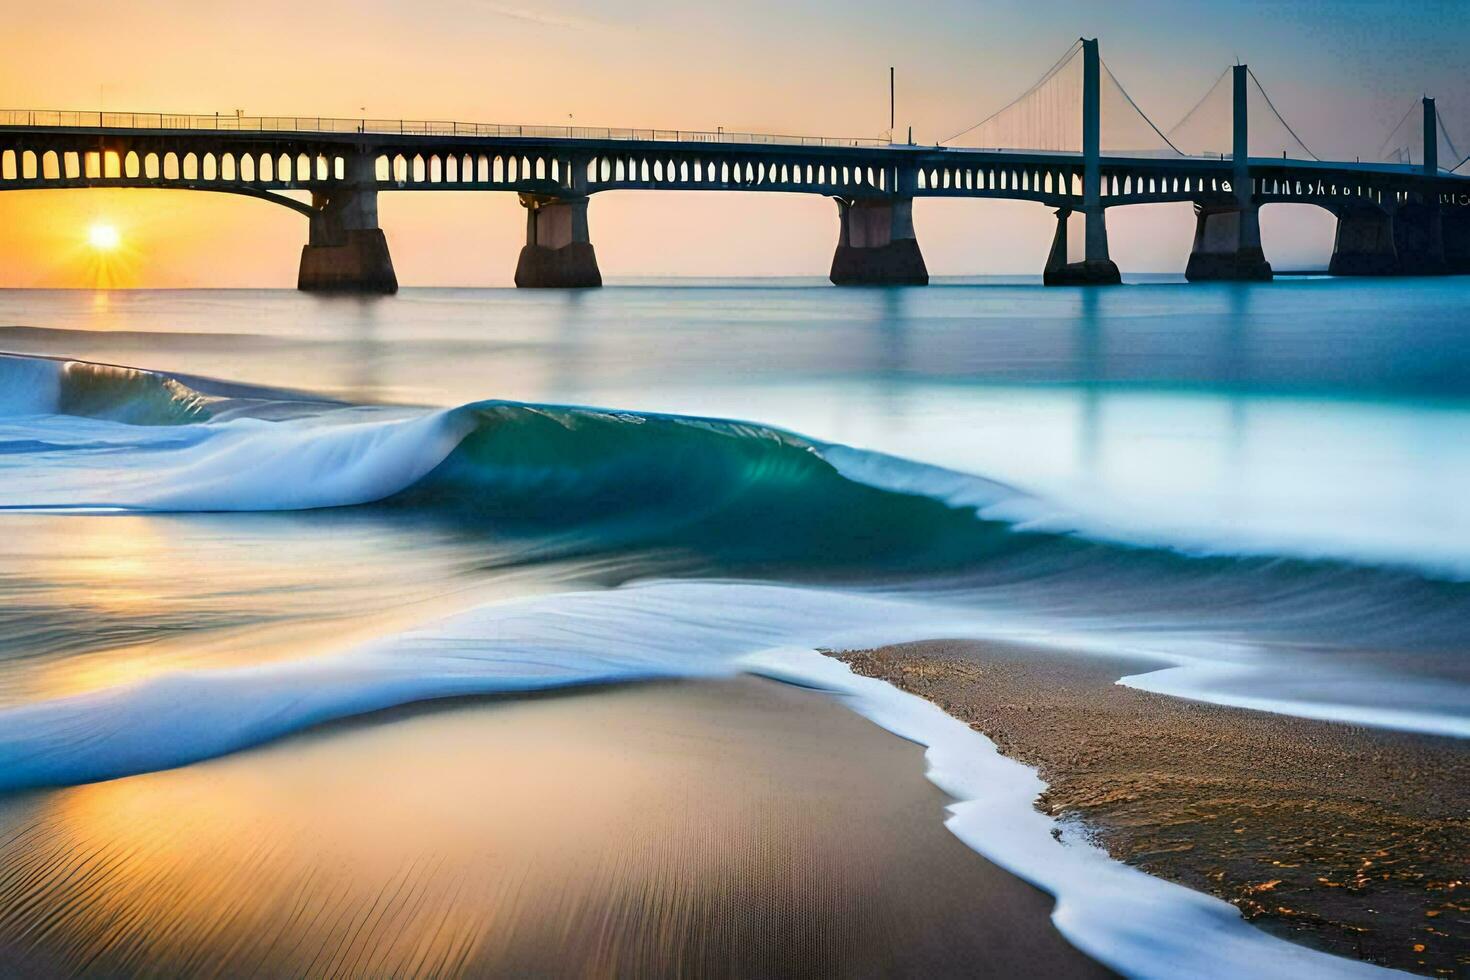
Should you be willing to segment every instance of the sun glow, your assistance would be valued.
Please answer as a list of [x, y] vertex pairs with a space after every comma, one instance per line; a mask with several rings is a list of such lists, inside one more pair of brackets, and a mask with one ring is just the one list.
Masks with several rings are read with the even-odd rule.
[[114, 250], [120, 246], [121, 238], [118, 229], [113, 225], [103, 222], [95, 222], [87, 229], [87, 242], [92, 249], [105, 252]]

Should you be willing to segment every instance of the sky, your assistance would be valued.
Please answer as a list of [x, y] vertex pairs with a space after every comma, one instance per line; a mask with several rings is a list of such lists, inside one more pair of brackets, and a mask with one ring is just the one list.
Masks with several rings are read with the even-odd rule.
[[[54, 0], [15, 8], [0, 55], [0, 100], [7, 107], [339, 116], [732, 130], [839, 136], [876, 136], [887, 128], [887, 68], [898, 69], [898, 128], [931, 143], [984, 118], [1027, 87], [1079, 36], [1097, 36], [1110, 69], [1155, 122], [1168, 129], [1236, 59], [1248, 62], [1285, 118], [1320, 155], [1369, 155], [1417, 97], [1436, 95], [1457, 144], [1470, 144], [1470, 0], [1262, 0], [910, 2], [867, 0], [625, 0], [616, 4], [571, 0], [262, 0], [249, 4], [139, 0], [126, 4]], [[0, 192], [0, 286], [91, 286], [100, 280], [87, 229], [102, 222], [117, 228], [123, 245], [105, 273], [110, 284], [132, 286], [293, 286], [306, 221], [288, 209], [237, 196], [147, 189]], [[604, 276], [825, 275], [837, 235], [836, 208], [824, 198], [792, 194], [612, 192], [594, 196], [588, 220]], [[382, 193], [379, 211], [402, 285], [509, 285], [525, 223], [512, 193]], [[914, 206], [918, 237], [933, 274], [1040, 273], [1054, 221], [1039, 204], [922, 199]], [[1187, 204], [1111, 209], [1108, 224], [1114, 258], [1128, 271], [1178, 271], [1187, 259], [1194, 223]], [[1281, 205], [1262, 211], [1266, 255], [1280, 268], [1325, 265], [1334, 230], [1331, 216], [1310, 207]]]

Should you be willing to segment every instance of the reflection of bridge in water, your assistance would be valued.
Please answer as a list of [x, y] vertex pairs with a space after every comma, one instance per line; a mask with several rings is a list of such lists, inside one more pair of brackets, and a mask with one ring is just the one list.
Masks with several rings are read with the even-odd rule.
[[[967, 132], [1005, 149], [760, 135], [333, 119], [16, 111], [0, 113], [0, 190], [93, 187], [171, 188], [244, 194], [297, 210], [310, 220], [298, 283], [301, 289], [388, 292], [397, 286], [385, 236], [377, 223], [377, 193], [384, 191], [483, 190], [516, 191], [527, 210], [527, 237], [515, 275], [519, 286], [592, 286], [602, 282], [587, 224], [590, 195], [620, 189], [764, 191], [820, 194], [836, 200], [841, 224], [830, 278], [838, 284], [923, 284], [929, 279], [911, 217], [915, 197], [974, 197], [1034, 201], [1056, 210], [1057, 228], [1043, 278], [1049, 284], [1107, 284], [1120, 278], [1109, 256], [1105, 216], [1112, 206], [1173, 202], [1194, 203], [1198, 222], [1187, 274], [1191, 279], [1269, 279], [1272, 272], [1260, 245], [1259, 208], [1276, 202], [1317, 205], [1337, 216], [1338, 228], [1330, 270], [1343, 275], [1470, 273], [1470, 177], [1439, 166], [1442, 145], [1456, 156], [1431, 98], [1422, 100], [1422, 128], [1412, 141], [1384, 144], [1391, 159], [1375, 163], [1318, 161], [1285, 123], [1246, 66], [1238, 66], [1167, 136], [1147, 119], [1101, 60], [1096, 41], [1079, 41], [1035, 87]], [[1254, 113], [1282, 138], [1280, 155], [1264, 153], [1248, 122]], [[1188, 135], [1229, 144], [1229, 151], [1190, 155], [1175, 145]], [[288, 191], [310, 191], [310, 204], [285, 195]]]

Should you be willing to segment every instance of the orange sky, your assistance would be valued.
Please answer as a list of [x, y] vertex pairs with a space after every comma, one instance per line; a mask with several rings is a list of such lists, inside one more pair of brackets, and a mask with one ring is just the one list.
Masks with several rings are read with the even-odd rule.
[[[899, 128], [912, 123], [921, 142], [948, 136], [1012, 98], [1083, 32], [1102, 36], [1104, 57], [1153, 117], [1172, 123], [1241, 51], [1311, 143], [1364, 141], [1392, 123], [1403, 98], [1464, 75], [1463, 57], [1445, 40], [1458, 18], [1454, 4], [1426, 4], [1426, 13], [1409, 18], [1395, 5], [1366, 0], [1346, 25], [1332, 4], [1082, 3], [938, 3], [808, 2], [679, 3], [637, 0], [611, 5], [557, 0], [525, 5], [484, 0], [323, 0], [224, 5], [164, 0], [123, 5], [54, 0], [11, 12], [11, 44], [0, 62], [0, 100], [12, 107], [352, 115], [510, 122], [743, 129], [836, 135], [876, 135], [886, 127], [887, 65], [899, 66]], [[119, 284], [145, 286], [291, 286], [307, 228], [299, 214], [244, 198], [193, 192], [98, 190], [0, 193], [0, 286], [94, 285], [98, 265], [84, 245], [89, 224], [103, 220], [119, 227], [124, 244], [107, 271]], [[618, 192], [594, 196], [589, 219], [604, 275], [824, 275], [836, 240], [836, 212], [830, 201], [802, 195]], [[509, 285], [525, 224], [512, 194], [438, 192], [382, 194], [381, 217], [403, 285]], [[1039, 205], [1007, 202], [919, 201], [914, 209], [921, 244], [934, 274], [1039, 273], [1051, 238], [1051, 216]], [[1193, 221], [1186, 205], [1110, 211], [1114, 256], [1125, 270], [1179, 270], [1187, 257]], [[1332, 219], [1308, 209], [1277, 207], [1263, 213], [1267, 254], [1279, 267], [1325, 263], [1332, 236]], [[1394, 45], [1425, 54], [1416, 64]]]

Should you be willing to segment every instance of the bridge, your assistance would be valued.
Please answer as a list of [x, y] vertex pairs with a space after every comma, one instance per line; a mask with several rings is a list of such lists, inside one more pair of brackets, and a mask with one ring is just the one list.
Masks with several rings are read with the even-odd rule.
[[[622, 189], [783, 192], [824, 195], [835, 200], [840, 228], [829, 278], [839, 285], [926, 284], [929, 277], [911, 217], [915, 197], [1024, 199], [1054, 210], [1057, 227], [1043, 273], [1047, 285], [1102, 285], [1121, 281], [1108, 247], [1106, 212], [1129, 204], [1193, 203], [1197, 226], [1186, 274], [1190, 280], [1266, 280], [1273, 275], [1261, 244], [1259, 208], [1276, 203], [1315, 204], [1337, 217], [1337, 230], [1329, 272], [1336, 275], [1425, 275], [1470, 272], [1470, 181], [1465, 160], [1440, 160], [1442, 148], [1457, 156], [1432, 98], [1422, 98], [1385, 143], [1379, 162], [1319, 161], [1287, 125], [1246, 65], [1232, 66], [1186, 118], [1166, 134], [1144, 115], [1101, 58], [1097, 41], [1081, 39], [1036, 85], [998, 112], [941, 145], [918, 146], [877, 139], [786, 137], [744, 133], [533, 127], [386, 120], [13, 110], [0, 112], [0, 190], [109, 187], [169, 188], [245, 195], [292, 209], [309, 221], [297, 283], [305, 291], [393, 292], [398, 286], [376, 202], [383, 191], [514, 191], [526, 210], [526, 237], [514, 278], [520, 287], [588, 287], [602, 284], [587, 217], [592, 194]], [[1261, 153], [1253, 114], [1282, 139], [1280, 155]], [[1186, 139], [1228, 141], [1228, 149], [1189, 151]]]

